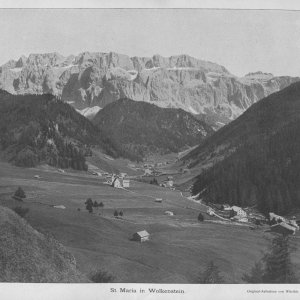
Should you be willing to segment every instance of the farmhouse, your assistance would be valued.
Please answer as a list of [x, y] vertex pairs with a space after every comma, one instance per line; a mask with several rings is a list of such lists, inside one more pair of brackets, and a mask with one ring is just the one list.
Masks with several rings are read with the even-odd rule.
[[290, 220], [280, 216], [273, 213], [269, 213], [269, 217], [270, 221], [274, 221], [280, 224], [285, 224], [294, 228], [296, 229], [294, 230], [299, 230], [299, 227], [296, 221], [294, 220]]
[[132, 240], [141, 242], [145, 242], [145, 241], [149, 240], [150, 234], [145, 230], [141, 231], [140, 231], [133, 234], [132, 239]]
[[247, 217], [247, 213], [240, 207], [236, 206], [232, 206], [231, 208], [235, 213], [236, 215], [242, 218]]
[[163, 183], [161, 185], [161, 186], [166, 187], [173, 187], [174, 183], [173, 180], [167, 180], [163, 181]]
[[287, 220], [283, 217], [275, 214], [271, 212], [269, 214], [269, 219], [272, 220], [276, 221], [277, 222], [287, 222]]
[[119, 178], [118, 176], [113, 175], [111, 181], [111, 186], [116, 188], [120, 188], [124, 187], [126, 188], [130, 187], [130, 180], [128, 179]]
[[122, 188], [122, 184], [120, 179], [117, 177], [115, 177], [112, 181], [112, 186], [116, 188]]

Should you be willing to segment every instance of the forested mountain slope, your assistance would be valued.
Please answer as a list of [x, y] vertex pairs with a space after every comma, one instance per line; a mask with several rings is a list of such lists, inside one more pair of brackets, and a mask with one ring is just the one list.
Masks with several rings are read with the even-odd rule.
[[214, 165], [207, 168], [197, 177], [193, 187], [193, 194], [201, 193], [200, 197], [212, 202], [236, 204], [244, 206], [256, 205], [264, 212], [273, 211], [279, 213], [284, 213], [300, 205], [300, 86], [298, 82], [289, 87], [266, 98], [254, 105], [241, 116], [230, 124], [224, 127], [206, 140], [198, 147], [182, 159], [188, 166], [194, 169], [201, 168], [201, 164], [210, 160]]
[[3, 93], [0, 97], [0, 144], [3, 157], [19, 166], [33, 167], [39, 163], [45, 162], [51, 165], [63, 168], [72, 168], [81, 170], [86, 169], [85, 156], [90, 154], [90, 147], [95, 144], [111, 155], [116, 155], [117, 151], [111, 145], [109, 141], [91, 122], [81, 115], [73, 108], [69, 105], [58, 100], [53, 95], [11, 95], [7, 93]]
[[97, 114], [93, 120], [93, 123], [108, 136], [123, 146], [123, 149], [141, 158], [150, 153], [157, 153], [178, 152], [188, 146], [193, 146], [199, 143], [213, 132], [213, 129], [204, 122], [196, 119], [193, 115], [181, 109], [161, 108], [149, 103], [133, 101], [129, 99], [122, 99], [108, 105]]

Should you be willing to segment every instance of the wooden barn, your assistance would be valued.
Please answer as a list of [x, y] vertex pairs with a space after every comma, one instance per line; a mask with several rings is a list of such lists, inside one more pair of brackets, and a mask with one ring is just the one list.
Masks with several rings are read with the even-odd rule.
[[133, 234], [132, 239], [132, 240], [142, 242], [148, 241], [150, 236], [150, 234], [145, 230], [141, 231], [140, 231]]
[[284, 222], [280, 222], [282, 223], [275, 224], [271, 226], [271, 231], [285, 235], [289, 235], [290, 234], [294, 235], [296, 231], [296, 228]]

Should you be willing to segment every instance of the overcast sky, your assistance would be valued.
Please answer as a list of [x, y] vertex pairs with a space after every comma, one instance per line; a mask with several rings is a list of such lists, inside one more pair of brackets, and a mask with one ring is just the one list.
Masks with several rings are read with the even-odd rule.
[[229, 71], [236, 75], [241, 76], [249, 72], [258, 71], [272, 72], [276, 75], [287, 75], [300, 76], [300, 11], [267, 11], [176, 9], [125, 9], [121, 10], [113, 9], [100, 9], [32, 10], [28, 9], [6, 10], [0, 9], [0, 65], [11, 59], [18, 59], [22, 54], [27, 55], [32, 53], [58, 52], [64, 55], [75, 54], [85, 51], [93, 51], [106, 52], [112, 51], [133, 56], [151, 56], [155, 54], [166, 56], [185, 54], [224, 65]]

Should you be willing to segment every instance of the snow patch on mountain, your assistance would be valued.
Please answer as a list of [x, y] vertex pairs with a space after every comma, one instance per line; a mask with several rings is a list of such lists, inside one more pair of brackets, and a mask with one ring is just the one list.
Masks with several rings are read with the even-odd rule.
[[97, 113], [101, 110], [101, 107], [97, 106], [92, 106], [94, 107], [88, 107], [81, 110], [76, 109], [77, 111], [85, 117], [89, 119], [93, 119]]
[[15, 67], [17, 68], [13, 68], [9, 70], [15, 73], [21, 72], [22, 70], [21, 66], [20, 68]]

